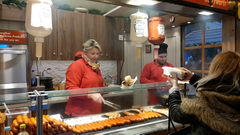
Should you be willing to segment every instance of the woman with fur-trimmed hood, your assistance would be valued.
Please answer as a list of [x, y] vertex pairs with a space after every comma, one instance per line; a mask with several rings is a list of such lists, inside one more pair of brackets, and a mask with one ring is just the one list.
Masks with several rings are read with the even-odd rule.
[[196, 98], [189, 99], [185, 98], [181, 99], [178, 86], [176, 77], [169, 78], [169, 80], [172, 84], [172, 88], [168, 91], [170, 92], [169, 99], [169, 106], [171, 118], [176, 122], [187, 124], [191, 124], [191, 131], [190, 135], [240, 135], [240, 54], [235, 52], [225, 52], [217, 55], [212, 61], [210, 67], [208, 76], [203, 78], [197, 82], [197, 94]]

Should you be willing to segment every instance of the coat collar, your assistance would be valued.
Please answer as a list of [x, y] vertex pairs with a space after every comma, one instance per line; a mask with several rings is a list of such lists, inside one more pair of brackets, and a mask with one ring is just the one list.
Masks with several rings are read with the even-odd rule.
[[185, 113], [196, 116], [200, 122], [201, 121], [207, 125], [215, 131], [216, 131], [223, 134], [232, 135], [239, 135], [240, 133], [240, 96], [228, 95], [221, 94], [216, 92], [205, 91], [201, 91], [199, 92], [198, 93], [198, 97], [193, 99], [183, 99], [180, 107], [183, 111]]

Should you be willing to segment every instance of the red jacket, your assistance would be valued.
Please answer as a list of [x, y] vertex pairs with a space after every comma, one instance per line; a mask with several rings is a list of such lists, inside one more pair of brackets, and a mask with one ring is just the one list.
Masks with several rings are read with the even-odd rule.
[[[167, 77], [163, 76], [163, 71], [162, 66], [155, 62], [151, 62], [147, 64], [146, 64], [143, 69], [140, 77], [140, 82], [143, 83], [152, 83], [161, 82], [165, 82], [167, 81]], [[149, 94], [148, 96], [149, 100], [149, 104], [154, 105], [154, 104], [158, 104], [159, 102], [159, 100], [156, 95], [156, 90], [151, 90], [153, 89], [149, 90]], [[173, 65], [167, 62], [164, 66], [173, 67]]]
[[[84, 59], [80, 59], [78, 60], [73, 62], [68, 68], [66, 74], [66, 89], [77, 89], [86, 88], [103, 87], [104, 83], [100, 70], [94, 71], [91, 66], [87, 64]], [[91, 114], [100, 113], [102, 108], [101, 104], [95, 102], [91, 99], [89, 98], [85, 95], [86, 96], [82, 96], [70, 97], [67, 103], [65, 110], [65, 114], [72, 116], [81, 116]]]

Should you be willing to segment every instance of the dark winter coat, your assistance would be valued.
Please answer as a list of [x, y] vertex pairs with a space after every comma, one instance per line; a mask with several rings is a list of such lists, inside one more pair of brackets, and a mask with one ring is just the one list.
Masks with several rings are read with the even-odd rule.
[[169, 106], [171, 118], [176, 122], [187, 124], [191, 124], [191, 131], [190, 135], [240, 135], [240, 98], [239, 93], [240, 95], [240, 90], [237, 90], [238, 94], [236, 95], [231, 95], [217, 92], [213, 91], [206, 91], [202, 90], [197, 93], [196, 98], [191, 99], [183, 98], [182, 100], [179, 91], [172, 92], [169, 96]]

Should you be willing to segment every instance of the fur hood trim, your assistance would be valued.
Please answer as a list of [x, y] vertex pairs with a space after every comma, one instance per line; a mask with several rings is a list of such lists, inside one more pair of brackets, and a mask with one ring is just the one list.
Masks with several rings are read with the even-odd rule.
[[215, 131], [225, 135], [240, 135], [240, 96], [226, 95], [221, 94], [221, 93], [206, 91], [200, 91], [197, 98], [192, 99], [188, 99], [184, 98], [181, 104], [181, 108], [183, 111], [185, 113], [196, 116], [200, 122], [201, 121], [207, 125]]

